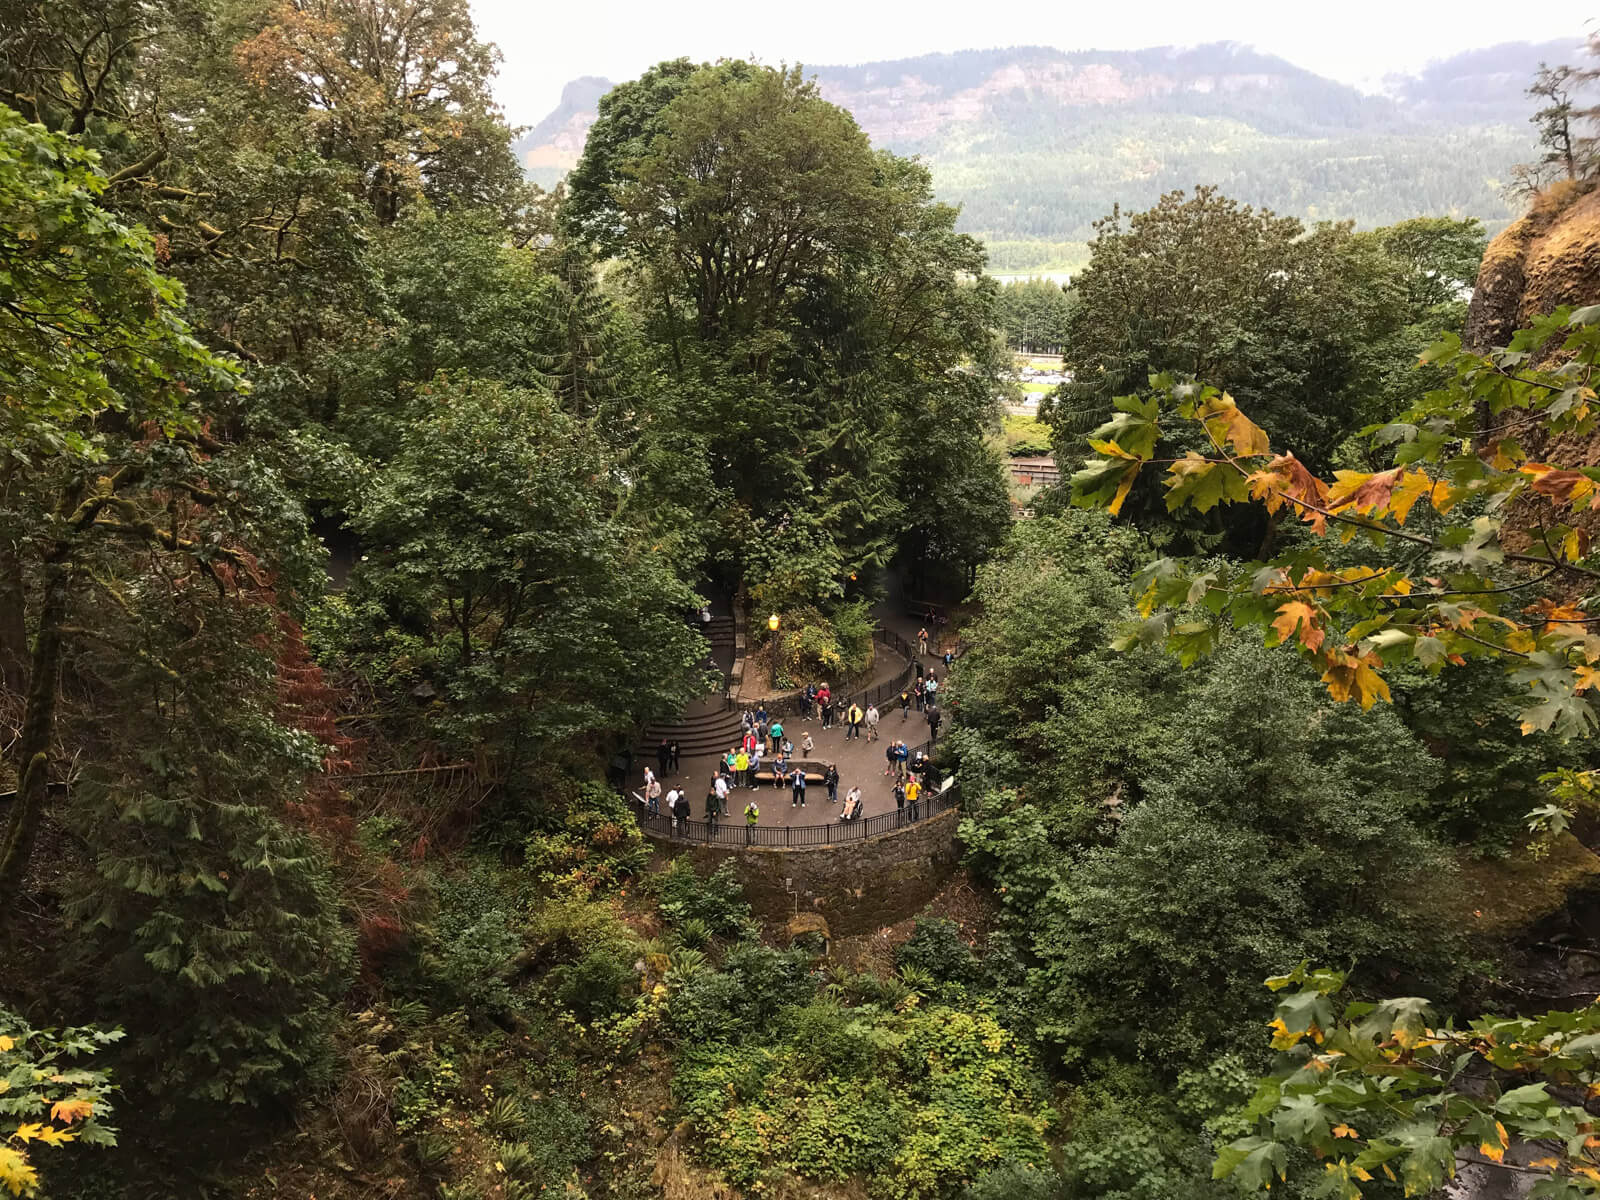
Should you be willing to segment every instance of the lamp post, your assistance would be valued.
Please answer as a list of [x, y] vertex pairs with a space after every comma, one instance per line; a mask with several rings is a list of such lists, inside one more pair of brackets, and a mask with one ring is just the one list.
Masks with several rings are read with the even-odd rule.
[[779, 634], [781, 622], [779, 614], [774, 613], [769, 616], [767, 623], [769, 630], [773, 636], [773, 674], [772, 681], [775, 687], [778, 683], [781, 657], [781, 638]]

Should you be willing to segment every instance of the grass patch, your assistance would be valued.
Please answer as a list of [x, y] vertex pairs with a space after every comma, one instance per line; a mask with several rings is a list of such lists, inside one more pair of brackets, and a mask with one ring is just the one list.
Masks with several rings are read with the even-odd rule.
[[1045, 455], [1051, 453], [1051, 444], [1049, 427], [1037, 421], [1035, 417], [1025, 414], [1011, 414], [1003, 419], [1001, 436], [1003, 449], [1008, 455]]

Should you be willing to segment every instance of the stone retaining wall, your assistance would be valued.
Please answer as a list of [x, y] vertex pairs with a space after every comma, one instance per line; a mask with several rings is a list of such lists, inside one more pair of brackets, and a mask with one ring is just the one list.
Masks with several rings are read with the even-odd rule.
[[823, 913], [835, 937], [865, 933], [915, 914], [937, 894], [960, 863], [956, 835], [961, 812], [954, 807], [914, 826], [859, 841], [800, 849], [656, 843], [667, 856], [689, 855], [699, 870], [709, 872], [731, 858], [756, 915], [770, 923], [786, 922], [798, 908]]

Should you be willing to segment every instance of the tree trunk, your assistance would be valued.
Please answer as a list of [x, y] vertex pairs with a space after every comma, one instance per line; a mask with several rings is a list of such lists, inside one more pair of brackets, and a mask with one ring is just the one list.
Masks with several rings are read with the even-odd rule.
[[0, 690], [21, 694], [26, 687], [28, 659], [25, 614], [25, 598], [20, 561], [9, 547], [0, 545]]
[[[12, 544], [0, 542], [0, 689], [21, 695], [26, 686], [28, 656], [25, 613], [25, 596], [22, 565]], [[8, 500], [13, 484], [15, 469], [14, 464], [9, 464], [0, 478], [0, 498]]]
[[38, 633], [32, 658], [29, 687], [17, 757], [22, 766], [22, 776], [0, 851], [0, 929], [18, 896], [44, 812], [48, 791], [49, 755], [54, 736], [57, 701], [57, 683], [63, 648], [62, 628], [66, 619], [68, 600], [68, 568], [58, 561], [47, 568]]

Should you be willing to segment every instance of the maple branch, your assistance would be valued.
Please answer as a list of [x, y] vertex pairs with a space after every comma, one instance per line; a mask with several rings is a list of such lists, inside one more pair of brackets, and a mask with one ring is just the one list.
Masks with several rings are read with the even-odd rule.
[[[1432, 538], [1388, 526], [1368, 518], [1351, 516], [1300, 498], [1275, 487], [1269, 487], [1270, 491], [1290, 503], [1338, 522], [1385, 536], [1393, 537], [1434, 550], [1438, 550], [1438, 543]], [[1503, 550], [1504, 559], [1549, 567], [1555, 570], [1567, 570], [1600, 580], [1600, 571], [1561, 561], [1555, 555], [1546, 538], [1545, 545], [1551, 557], [1544, 557]], [[1222, 456], [1221, 460], [1208, 460], [1221, 465], [1225, 463], [1247, 480], [1251, 476], [1219, 442], [1204, 421], [1198, 421], [1217, 452]], [[1433, 489], [1441, 482], [1435, 479], [1429, 489], [1430, 503]], [[1159, 461], [1177, 462], [1181, 459]]]
[[1543, 582], [1555, 574], [1562, 564], [1557, 564], [1542, 575], [1531, 577], [1521, 582], [1493, 588], [1480, 589], [1421, 592], [1411, 593], [1405, 596], [1382, 596], [1377, 599], [1386, 601], [1444, 599], [1452, 597], [1500, 594], [1517, 591]]
[[1600, 571], [1580, 566], [1576, 564], [1545, 557], [1505, 551], [1503, 556], [1508, 560], [1550, 567], [1552, 575], [1557, 570], [1568, 571], [1600, 579]]

